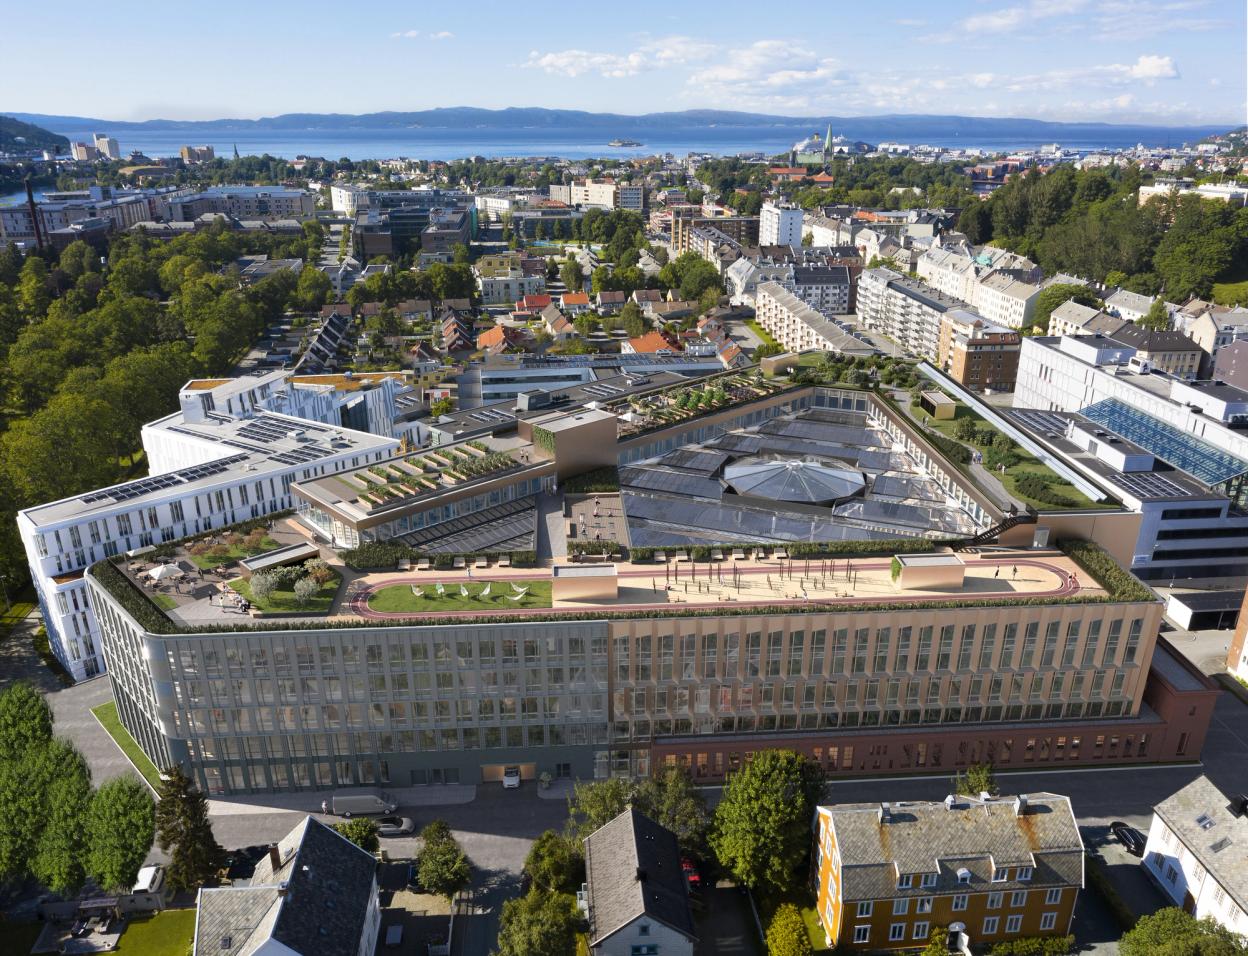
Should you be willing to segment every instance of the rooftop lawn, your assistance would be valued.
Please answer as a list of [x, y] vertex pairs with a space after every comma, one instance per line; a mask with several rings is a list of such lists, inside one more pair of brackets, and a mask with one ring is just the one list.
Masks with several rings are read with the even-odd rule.
[[[419, 613], [426, 612], [492, 610], [516, 608], [540, 608], [551, 607], [551, 580], [529, 580], [482, 582], [478, 581], [462, 582], [470, 594], [466, 599], [460, 592], [461, 582], [444, 584], [445, 595], [436, 594], [436, 581], [415, 585], [425, 596], [417, 597], [409, 584], [393, 585], [380, 589], [370, 597], [368, 605], [371, 610], [390, 613]], [[504, 596], [514, 594], [512, 583], [530, 589], [520, 601], [513, 601]], [[489, 583], [490, 594], [482, 599], [479, 595]]]
[[[1008, 493], [1018, 500], [1041, 511], [1054, 511], [1092, 509], [1113, 509], [1119, 506], [1113, 501], [1096, 502], [1089, 499], [1081, 492], [1016, 443], [1014, 450], [1019, 457], [1018, 463], [1006, 469], [1004, 474], [986, 464], [982, 466], [1002, 483]], [[959, 439], [956, 434], [957, 419], [974, 418], [980, 430], [989, 429], [995, 434], [1001, 434], [998, 430], [968, 407], [959, 402], [954, 419], [936, 420], [921, 408], [909, 407], [910, 414], [924, 426], [964, 445], [986, 454], [988, 446], [975, 441]], [[1051, 491], [1069, 503], [1055, 503], [1041, 500], [1019, 491], [1018, 480], [1029, 474], [1045, 478]]]
[[192, 946], [196, 919], [196, 909], [167, 910], [157, 913], [132, 916], [128, 921], [115, 952], [128, 956], [186, 956]]
[[249, 581], [241, 578], [229, 582], [229, 587], [241, 595], [262, 613], [313, 613], [326, 614], [330, 610], [340, 582], [340, 576], [335, 570], [333, 578], [323, 585], [307, 604], [299, 605], [292, 588], [275, 589], [266, 601], [258, 601], [252, 593]]
[[231, 545], [220, 545], [224, 550], [221, 554], [215, 555], [207, 553], [198, 555], [187, 553], [189, 560], [201, 569], [208, 570], [281, 547], [282, 545], [273, 538], [266, 536], [258, 548], [250, 548], [241, 542]]
[[160, 785], [160, 777], [156, 767], [121, 723], [115, 701], [110, 701], [91, 709], [92, 713], [149, 784], [156, 790]]

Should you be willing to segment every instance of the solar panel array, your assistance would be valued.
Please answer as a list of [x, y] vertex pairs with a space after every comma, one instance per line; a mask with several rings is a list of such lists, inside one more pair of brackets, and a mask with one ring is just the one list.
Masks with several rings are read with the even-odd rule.
[[719, 480], [701, 477], [682, 472], [651, 468], [624, 467], [620, 469], [620, 485], [635, 489], [702, 498], [718, 499], [722, 496], [723, 490]]
[[1143, 448], [1177, 468], [1212, 486], [1248, 471], [1248, 462], [1115, 399], [1106, 399], [1080, 410], [1083, 416]]
[[1057, 413], [1040, 410], [1022, 409], [1024, 410], [1004, 410], [1005, 414], [1033, 432], [1044, 434], [1064, 435], [1068, 422], [1067, 418]]
[[1167, 477], [1153, 472], [1125, 472], [1115, 476], [1115, 482], [1142, 499], [1178, 497], [1189, 497], [1190, 491]]
[[149, 494], [153, 492], [182, 485], [222, 473], [238, 462], [245, 460], [251, 456], [244, 454], [240, 454], [172, 472], [140, 479], [109, 489], [87, 495], [80, 500], [86, 504], [92, 504], [102, 501], [126, 501]]

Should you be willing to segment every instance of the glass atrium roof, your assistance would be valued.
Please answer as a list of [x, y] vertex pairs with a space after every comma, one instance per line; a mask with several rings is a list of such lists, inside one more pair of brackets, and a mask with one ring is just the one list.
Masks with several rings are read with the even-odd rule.
[[866, 484], [860, 473], [802, 459], [782, 460], [748, 457], [728, 465], [724, 473], [725, 480], [740, 494], [782, 501], [818, 504], [841, 500], [862, 492]]
[[1248, 462], [1154, 417], [1131, 407], [1116, 399], [1105, 399], [1081, 410], [1080, 414], [1091, 421], [1140, 446], [1176, 468], [1189, 474], [1210, 487], [1248, 471]]

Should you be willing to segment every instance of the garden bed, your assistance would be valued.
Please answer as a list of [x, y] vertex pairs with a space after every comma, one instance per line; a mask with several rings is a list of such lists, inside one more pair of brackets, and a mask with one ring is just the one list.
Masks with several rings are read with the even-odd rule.
[[301, 604], [297, 601], [293, 588], [278, 588], [264, 601], [257, 600], [252, 593], [248, 580], [239, 579], [229, 582], [229, 587], [249, 601], [254, 609], [262, 614], [327, 614], [331, 609], [341, 578], [337, 572], [330, 569], [333, 574], [332, 579], [324, 583], [308, 602]]

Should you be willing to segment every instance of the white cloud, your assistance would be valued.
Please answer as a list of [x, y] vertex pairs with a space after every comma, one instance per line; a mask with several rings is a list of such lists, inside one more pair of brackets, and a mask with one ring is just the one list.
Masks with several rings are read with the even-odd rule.
[[922, 19], [914, 18], [900, 18], [893, 21], [895, 24], [902, 27], [913, 28], [923, 27], [927, 25], [927, 21]]
[[1180, 76], [1171, 56], [1149, 55], [1141, 55], [1134, 64], [1127, 68], [1131, 78], [1141, 80], [1173, 79]]
[[960, 20], [953, 29], [924, 38], [934, 42], [946, 42], [963, 41], [976, 36], [1010, 34], [1025, 28], [1034, 29], [1041, 21], [1068, 18], [1086, 6], [1088, 0], [1032, 0], [1028, 3], [1005, 7], [973, 14]]
[[445, 31], [440, 31], [430, 34], [430, 38], [437, 40], [451, 39], [455, 36], [452, 32], [443, 30]]
[[636, 75], [646, 70], [689, 65], [705, 59], [718, 50], [714, 44], [688, 37], [676, 35], [652, 39], [639, 44], [634, 50], [622, 53], [574, 49], [546, 52], [532, 50], [522, 67], [542, 70], [550, 74], [574, 77], [594, 73], [607, 78], [622, 78]]
[[412, 29], [413, 30], [394, 32], [390, 34], [390, 38], [402, 38], [413, 39], [420, 36], [420, 31]]

